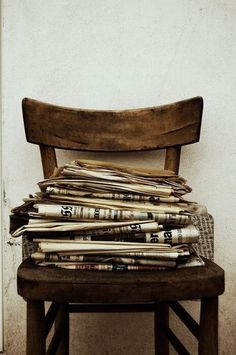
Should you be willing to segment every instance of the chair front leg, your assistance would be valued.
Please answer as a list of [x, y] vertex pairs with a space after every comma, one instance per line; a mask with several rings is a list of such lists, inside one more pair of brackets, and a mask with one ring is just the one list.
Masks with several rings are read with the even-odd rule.
[[39, 301], [31, 300], [27, 299], [27, 338], [26, 355], [46, 355], [46, 347], [45, 326], [45, 314], [44, 301]]
[[205, 298], [201, 300], [200, 326], [199, 343], [199, 355], [218, 355], [218, 297], [213, 297], [211, 298]]
[[169, 327], [169, 308], [168, 304], [162, 303], [158, 303], [155, 305], [154, 320], [154, 327], [155, 347], [155, 355], [169, 355], [169, 341], [164, 332], [164, 327]]
[[60, 305], [57, 316], [56, 315], [55, 326], [55, 331], [59, 331], [61, 335], [56, 355], [69, 355], [69, 314], [68, 305], [66, 304], [60, 304]]

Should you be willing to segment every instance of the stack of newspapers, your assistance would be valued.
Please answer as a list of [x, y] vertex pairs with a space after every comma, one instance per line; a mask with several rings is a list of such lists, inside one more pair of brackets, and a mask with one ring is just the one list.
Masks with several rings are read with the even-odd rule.
[[13, 237], [24, 236], [32, 246], [30, 256], [40, 266], [52, 266], [68, 269], [114, 271], [165, 270], [195, 266], [203, 266], [204, 262], [198, 254], [195, 247], [199, 241], [200, 232], [192, 222], [194, 216], [206, 215], [206, 208], [195, 202], [190, 202], [183, 197], [192, 190], [183, 178], [167, 170], [131, 168], [112, 163], [83, 160], [76, 160], [57, 169], [51, 178], [39, 182], [40, 191], [23, 200], [24, 204], [12, 210], [11, 222], [11, 232]]

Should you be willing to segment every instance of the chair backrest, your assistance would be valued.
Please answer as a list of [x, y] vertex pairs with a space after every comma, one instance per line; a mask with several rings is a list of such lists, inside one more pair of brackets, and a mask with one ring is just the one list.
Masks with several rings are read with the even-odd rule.
[[203, 104], [203, 100], [200, 96], [166, 105], [139, 109], [119, 110], [99, 110], [77, 109], [63, 107], [45, 103], [28, 98], [23, 99], [22, 104], [23, 113], [26, 136], [28, 142], [38, 144], [40, 147], [43, 169], [45, 178], [49, 177], [52, 173], [57, 164], [55, 152], [55, 148], [88, 151], [113, 152], [124, 151], [140, 151], [166, 148], [165, 164], [165, 168], [178, 173], [181, 147], [183, 145], [199, 142]]

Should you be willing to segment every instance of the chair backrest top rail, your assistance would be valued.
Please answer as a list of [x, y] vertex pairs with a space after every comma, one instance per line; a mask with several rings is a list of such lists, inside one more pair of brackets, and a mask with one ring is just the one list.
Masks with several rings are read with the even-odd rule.
[[23, 99], [22, 105], [26, 136], [28, 142], [64, 149], [68, 149], [86, 151], [137, 151], [159, 149], [182, 145], [190, 144], [199, 141], [203, 106], [203, 99], [200, 97], [196, 97], [165, 105], [138, 109], [118, 110], [98, 110], [69, 108], [41, 102], [33, 99], [27, 98]]

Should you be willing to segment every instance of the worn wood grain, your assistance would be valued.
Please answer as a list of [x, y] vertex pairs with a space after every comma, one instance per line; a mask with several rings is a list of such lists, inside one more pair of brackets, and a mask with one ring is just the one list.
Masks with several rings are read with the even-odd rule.
[[181, 146], [176, 146], [178, 147], [171, 147], [166, 149], [165, 162], [165, 166], [163, 167], [167, 170], [171, 170], [178, 174], [179, 170], [180, 158], [181, 150]]
[[27, 141], [33, 143], [52, 146], [65, 149], [70, 149], [96, 151], [136, 151], [162, 148], [193, 143], [199, 141], [202, 113], [203, 105], [203, 101], [200, 96], [166, 105], [140, 109], [122, 110], [96, 110], [74, 109], [57, 106], [26, 98], [22, 102], [24, 122]]
[[50, 177], [53, 173], [54, 170], [57, 166], [57, 161], [55, 151], [56, 150], [52, 147], [44, 145], [40, 145], [40, 151], [42, 163], [43, 170], [44, 176], [45, 179]]
[[224, 289], [224, 273], [222, 269], [214, 263], [206, 260], [206, 266], [202, 267], [177, 270], [154, 272], [140, 272], [118, 273], [100, 272], [90, 272], [74, 270], [65, 270], [51, 267], [45, 268], [40, 268], [34, 265], [33, 261], [27, 260], [21, 264], [18, 270], [18, 292], [21, 296], [33, 299], [62, 302], [109, 303], [143, 303], [162, 302], [187, 299], [210, 297], [221, 294]]

